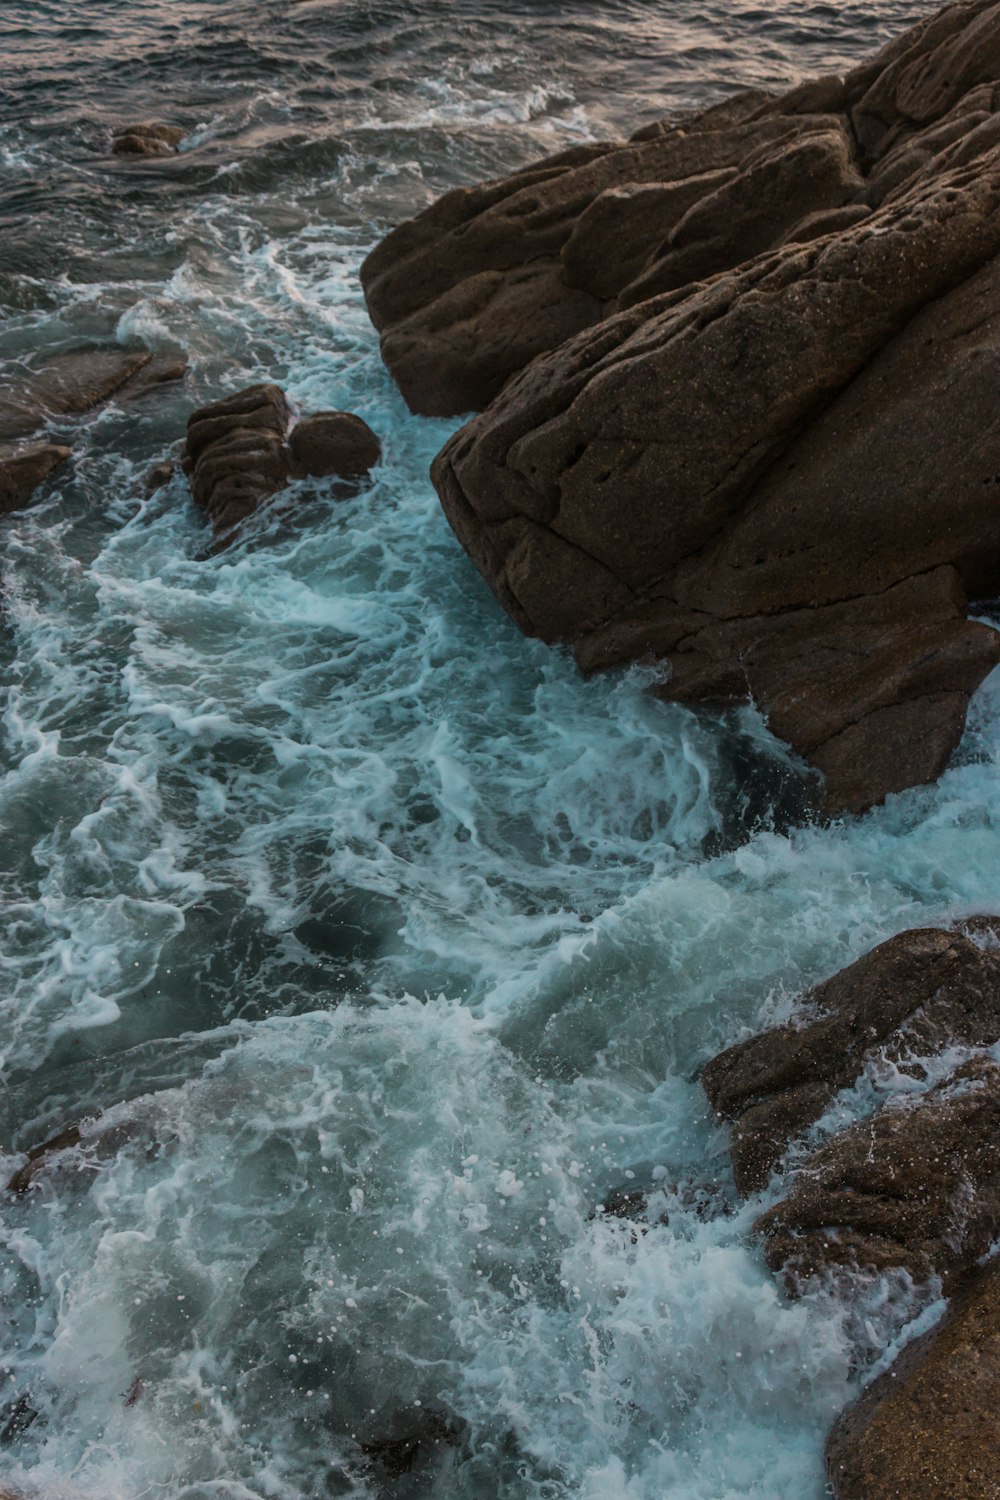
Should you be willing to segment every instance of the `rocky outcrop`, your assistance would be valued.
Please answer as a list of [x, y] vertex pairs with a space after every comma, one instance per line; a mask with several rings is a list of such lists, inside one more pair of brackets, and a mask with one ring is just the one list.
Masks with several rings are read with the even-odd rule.
[[139, 156], [159, 156], [175, 154], [186, 133], [183, 129], [168, 124], [147, 122], [129, 125], [116, 133], [112, 141], [112, 150], [115, 154]]
[[687, 119], [645, 127], [631, 138], [572, 148], [496, 181], [454, 191], [388, 235], [366, 260], [361, 274], [372, 319], [383, 335], [383, 355], [414, 411], [445, 415], [482, 408], [528, 360], [619, 308], [731, 268], [764, 251], [855, 223], [934, 164], [935, 170], [969, 159], [970, 138], [979, 130], [973, 154], [982, 151], [994, 123], [994, 86], [1000, 77], [996, 0], [971, 0], [913, 28], [873, 59], [845, 76], [811, 80], [779, 98], [752, 89]]
[[852, 1086], [877, 1048], [905, 1070], [908, 1057], [932, 1055], [951, 1045], [988, 1046], [1000, 1039], [1000, 950], [980, 945], [992, 932], [984, 918], [969, 926], [981, 943], [956, 930], [914, 929], [892, 938], [812, 990], [802, 999], [802, 1020], [765, 1031], [720, 1053], [703, 1069], [702, 1082], [712, 1106], [722, 1118], [732, 1121], [732, 1157], [737, 1188], [746, 1195], [763, 1189], [793, 1138], [803, 1135], [829, 1105], [838, 1089]]
[[949, 1500], [996, 1500], [1000, 1492], [1000, 1448], [997, 1437], [997, 1411], [1000, 1406], [1000, 1264], [994, 1263], [977, 1272], [933, 1330], [907, 1345], [888, 1370], [875, 1379], [836, 1423], [827, 1443], [827, 1469], [837, 1500], [897, 1500], [931, 1496]]
[[775, 731], [824, 777], [826, 813], [854, 812], [941, 773], [962, 734], [969, 696], [1000, 659], [1000, 634], [968, 618], [968, 602], [1000, 594], [1000, 526], [994, 410], [1000, 334], [1000, 3], [971, 0], [924, 22], [847, 78], [816, 80], [777, 100], [750, 93], [681, 125], [568, 152], [496, 182], [454, 192], [388, 236], [366, 261], [362, 278], [388, 363], [414, 409], [441, 414], [492, 403], [445, 447], [432, 472], [450, 523], [499, 600], [527, 633], [572, 644], [586, 673], [645, 659], [662, 666], [662, 696], [684, 702], [756, 700]]
[[219, 540], [225, 542], [265, 501], [296, 479], [334, 477], [356, 486], [381, 459], [381, 445], [363, 419], [345, 412], [321, 412], [296, 422], [284, 392], [276, 385], [257, 385], [197, 411], [190, 416], [182, 461], [196, 503], [208, 514]]
[[0, 514], [17, 510], [28, 502], [36, 489], [70, 456], [70, 449], [62, 445], [46, 442], [28, 443], [0, 443]]
[[872, 1273], [901, 1269], [921, 1283], [938, 1276], [948, 1286], [987, 1253], [1000, 1231], [1000, 1156], [995, 1149], [1000, 1123], [1000, 1065], [978, 1056], [922, 1096], [899, 1095], [874, 1116], [840, 1132], [813, 1154], [798, 1171], [787, 1195], [755, 1222], [769, 1266], [793, 1283], [837, 1267]]
[[35, 362], [5, 368], [0, 376], [0, 443], [31, 435], [47, 424], [87, 413], [112, 399], [127, 401], [184, 376], [187, 361], [183, 355], [101, 348], [47, 355]]

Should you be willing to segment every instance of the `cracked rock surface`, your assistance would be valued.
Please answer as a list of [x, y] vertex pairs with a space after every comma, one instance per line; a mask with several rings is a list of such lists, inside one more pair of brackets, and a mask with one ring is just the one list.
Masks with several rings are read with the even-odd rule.
[[1000, 634], [968, 617], [969, 602], [1000, 595], [1000, 440], [994, 406], [1000, 366], [1000, 4], [973, 0], [930, 17], [845, 78], [812, 80], [779, 100], [751, 91], [678, 126], [650, 126], [631, 141], [583, 146], [494, 182], [451, 193], [377, 246], [361, 273], [386, 360], [414, 409], [439, 414], [486, 406], [437, 458], [432, 473], [450, 523], [499, 600], [527, 633], [572, 644], [586, 673], [645, 659], [664, 667], [663, 696], [685, 702], [755, 699], [777, 732], [824, 777], [826, 813], [859, 812], [893, 792], [937, 778], [961, 737], [970, 695], [1000, 659]]

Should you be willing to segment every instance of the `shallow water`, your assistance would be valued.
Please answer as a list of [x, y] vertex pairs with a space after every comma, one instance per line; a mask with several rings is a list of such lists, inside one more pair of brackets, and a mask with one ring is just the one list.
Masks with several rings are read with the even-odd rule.
[[[39, 1413], [0, 1441], [0, 1480], [55, 1497], [303, 1500], [341, 1494], [524, 1500], [813, 1500], [824, 1493], [821, 1451], [827, 1425], [914, 1307], [894, 1286], [844, 1304], [822, 1289], [787, 1303], [747, 1233], [757, 1207], [734, 1210], [725, 1134], [710, 1119], [695, 1074], [718, 1047], [788, 1010], [797, 992], [899, 928], [1000, 905], [1000, 680], [981, 689], [960, 754], [940, 782], [834, 828], [795, 824], [809, 796], [802, 774], [748, 709], [722, 718], [655, 702], [640, 672], [583, 684], [568, 656], [523, 639], [487, 593], [442, 519], [426, 468], [453, 425], [410, 418], [380, 363], [355, 272], [383, 229], [448, 188], [751, 84], [776, 86], [857, 60], [915, 16], [913, 6], [590, 5], [95, 3], [69, 21], [64, 4], [33, 2], [8, 20], [0, 110], [0, 358], [99, 338], [188, 352], [186, 386], [64, 428], [75, 457], [41, 505], [5, 521], [0, 873], [4, 1171], [66, 1122], [103, 1110], [76, 1157], [25, 1199], [0, 1204], [7, 1410]], [[302, 406], [354, 409], [383, 436], [386, 459], [371, 490], [348, 500], [323, 483], [216, 557], [180, 482], [142, 501], [142, 476], [174, 443], [193, 404], [260, 378], [279, 379]], [[108, 156], [110, 127], [148, 116], [176, 119], [193, 133], [179, 158], [135, 163]], [[594, 1211], [612, 1189], [659, 1184], [670, 1220], [641, 1234]], [[439, 1437], [395, 1483], [372, 1460], [372, 1445], [413, 1436], [424, 1421]], [[838, 1103], [843, 1114], [872, 1107], [863, 1086]]]

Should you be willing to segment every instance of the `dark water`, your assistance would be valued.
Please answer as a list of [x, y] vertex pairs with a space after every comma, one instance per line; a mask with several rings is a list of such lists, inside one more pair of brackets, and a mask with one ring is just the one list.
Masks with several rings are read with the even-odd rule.
[[[100, 340], [187, 352], [189, 381], [141, 405], [59, 428], [75, 455], [40, 505], [3, 523], [0, 753], [0, 990], [4, 1164], [68, 1120], [104, 1109], [83, 1150], [26, 1200], [0, 1205], [6, 1398], [39, 1415], [0, 1438], [0, 1481], [66, 1500], [384, 1495], [556, 1500], [814, 1500], [823, 1493], [821, 1438], [861, 1377], [855, 1355], [899, 1330], [891, 1288], [853, 1312], [818, 1292], [795, 1306], [783, 1301], [747, 1233], [755, 1207], [731, 1214], [726, 1139], [707, 1116], [694, 1076], [712, 1050], [787, 1010], [797, 990], [899, 927], [1000, 902], [1000, 689], [984, 686], [957, 761], [940, 783], [838, 828], [788, 830], [768, 809], [794, 795], [800, 775], [749, 710], [721, 719], [653, 702], [639, 673], [584, 685], [565, 656], [523, 639], [487, 595], [445, 525], [425, 473], [452, 425], [409, 417], [380, 364], [355, 273], [378, 234], [446, 189], [715, 98], [737, 85], [779, 86], [857, 61], [914, 17], [913, 6], [302, 4], [8, 4], [0, 89], [0, 360]], [[302, 488], [294, 524], [275, 519], [222, 556], [206, 557], [202, 530], [180, 482], [144, 502], [141, 475], [170, 451], [193, 404], [260, 378], [281, 380], [302, 405], [355, 409], [383, 436], [386, 460], [372, 491], [344, 504], [320, 484]], [[613, 1187], [661, 1184], [671, 1221], [638, 1238], [592, 1211]], [[189, 130], [179, 157], [134, 162], [109, 155], [112, 129], [154, 117]], [[371, 1450], [423, 1434], [411, 1468], [391, 1483]], [[836, 1116], [869, 1110], [887, 1080], [877, 1073], [837, 1103]], [[702, 1218], [677, 1184], [709, 1181], [720, 1211]]]

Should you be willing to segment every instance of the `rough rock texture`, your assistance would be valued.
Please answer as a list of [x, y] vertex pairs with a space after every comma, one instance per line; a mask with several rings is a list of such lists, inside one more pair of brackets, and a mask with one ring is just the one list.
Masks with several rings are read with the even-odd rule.
[[779, 98], [752, 89], [690, 118], [647, 126], [630, 139], [578, 147], [531, 165], [504, 178], [452, 192], [386, 237], [366, 260], [361, 273], [372, 318], [383, 335], [384, 356], [414, 410], [440, 416], [479, 408], [533, 357], [622, 306], [736, 266], [754, 255], [808, 235], [810, 220], [849, 225], [926, 172], [960, 164], [996, 141], [994, 85], [1000, 77], [996, 0], [971, 0], [920, 23], [848, 76], [813, 79]]
[[182, 379], [187, 367], [184, 355], [164, 354], [158, 355], [115, 348], [81, 350], [47, 356], [38, 365], [5, 368], [0, 377], [0, 443], [32, 434], [50, 422], [85, 413], [114, 398], [121, 400], [134, 398], [166, 382]]
[[1000, 1230], [1000, 1155], [995, 1148], [1000, 1124], [1000, 1065], [978, 1056], [922, 1096], [897, 1096], [870, 1120], [858, 1122], [820, 1147], [799, 1171], [786, 1198], [759, 1217], [755, 1227], [764, 1240], [765, 1257], [773, 1270], [783, 1270], [791, 1283], [832, 1267], [882, 1271], [900, 1267], [920, 1281], [939, 1275], [947, 1285], [986, 1254]]
[[23, 444], [0, 443], [0, 513], [6, 513], [24, 506], [44, 480], [70, 456], [70, 448], [46, 441]]
[[745, 94], [682, 125], [564, 153], [499, 181], [455, 192], [386, 237], [361, 272], [386, 360], [414, 409], [443, 414], [492, 403], [445, 447], [433, 472], [450, 523], [500, 601], [528, 634], [571, 643], [585, 672], [649, 658], [664, 665], [663, 696], [689, 702], [754, 697], [777, 732], [825, 777], [827, 813], [853, 812], [940, 774], [961, 736], [970, 694], [1000, 659], [1000, 634], [967, 618], [968, 601], [1000, 594], [1000, 467], [994, 410], [1000, 360], [1000, 3], [974, 0], [931, 17], [846, 78], [813, 80], [780, 99]]
[[[938, 929], [914, 929], [891, 938], [805, 995], [802, 1008], [808, 1020], [768, 1030], [728, 1049], [708, 1062], [701, 1079], [714, 1110], [733, 1122], [732, 1151], [735, 1182], [742, 1193], [763, 1189], [791, 1140], [804, 1132], [823, 1112], [838, 1089], [851, 1086], [861, 1074], [868, 1054], [880, 1047], [902, 1064], [907, 1055], [932, 1055], [953, 1042], [974, 1046], [990, 1045], [1000, 1039], [1000, 952], [976, 944], [961, 932]], [[982, 939], [989, 936], [997, 919], [975, 919], [966, 926]]]
[[220, 540], [225, 541], [265, 501], [294, 479], [306, 477], [338, 477], [354, 483], [365, 476], [381, 457], [380, 441], [360, 418], [345, 412], [322, 412], [296, 423], [284, 393], [276, 385], [257, 385], [195, 412], [189, 418], [182, 464], [189, 478], [195, 502], [207, 513]]
[[889, 1369], [877, 1378], [837, 1421], [827, 1443], [827, 1467], [837, 1500], [972, 1500], [997, 1500], [1000, 1495], [1000, 1439], [996, 1421], [1000, 1403], [1000, 1264], [994, 1263], [979, 1271], [953, 1301], [945, 1318], [930, 1332], [908, 1344]]
[[112, 140], [112, 152], [122, 155], [157, 156], [175, 154], [186, 133], [183, 129], [163, 123], [137, 123], [124, 127]]

